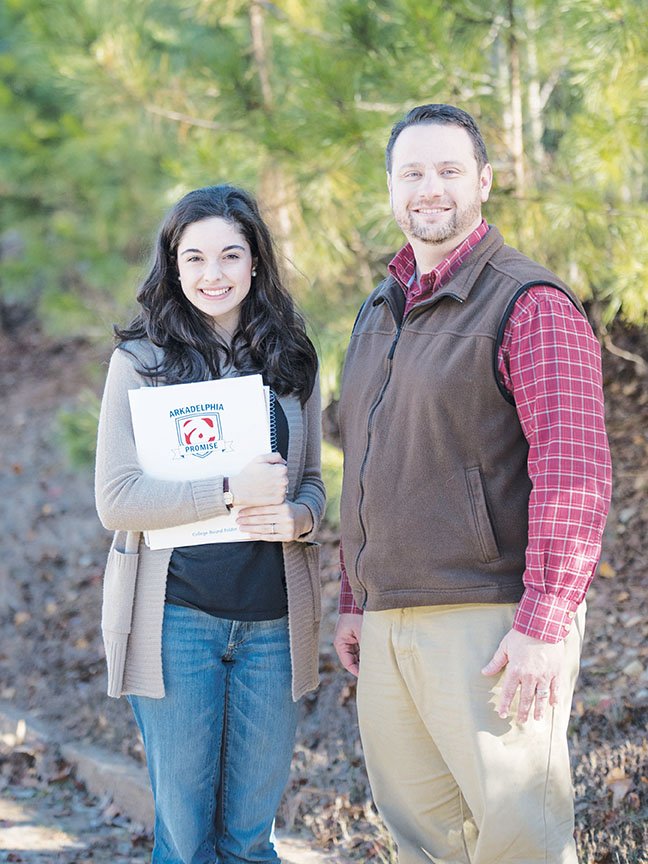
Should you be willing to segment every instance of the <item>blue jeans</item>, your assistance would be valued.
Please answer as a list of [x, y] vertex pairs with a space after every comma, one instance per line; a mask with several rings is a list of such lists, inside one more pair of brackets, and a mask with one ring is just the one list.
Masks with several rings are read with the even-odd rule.
[[279, 861], [271, 840], [274, 817], [289, 775], [298, 712], [291, 696], [291, 667], [287, 620], [243, 622], [221, 619], [193, 609], [166, 604], [163, 629], [162, 654], [166, 696], [162, 699], [133, 696], [129, 697], [144, 743], [155, 802], [155, 842], [151, 864], [232, 864]]

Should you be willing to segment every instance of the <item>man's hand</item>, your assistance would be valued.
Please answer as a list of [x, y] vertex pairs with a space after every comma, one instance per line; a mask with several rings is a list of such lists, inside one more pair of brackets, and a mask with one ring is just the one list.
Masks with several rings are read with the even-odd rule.
[[561, 671], [564, 660], [564, 642], [550, 644], [511, 629], [504, 637], [490, 662], [482, 670], [482, 674], [489, 676], [496, 674], [506, 667], [502, 680], [502, 688], [497, 711], [500, 717], [504, 718], [508, 715], [512, 701], [519, 687], [520, 693], [517, 720], [522, 723], [527, 721], [533, 701], [535, 700], [534, 719], [541, 720], [544, 716], [547, 705], [553, 706], [557, 705]]
[[334, 636], [334, 646], [340, 661], [345, 669], [357, 677], [359, 672], [360, 654], [360, 640], [363, 618], [362, 614], [346, 613], [339, 614]]

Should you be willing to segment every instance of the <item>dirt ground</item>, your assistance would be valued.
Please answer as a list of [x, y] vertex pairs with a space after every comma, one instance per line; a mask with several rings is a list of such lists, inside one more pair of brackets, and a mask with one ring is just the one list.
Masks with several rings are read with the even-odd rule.
[[83, 785], [76, 781], [70, 766], [60, 758], [56, 747], [46, 742], [26, 739], [19, 733], [0, 735], [0, 862], [15, 862], [19, 864], [143, 864], [150, 859], [150, 836], [118, 813], [109, 798], [98, 799], [88, 794]]
[[[0, 334], [0, 452], [2, 551], [0, 558], [0, 697], [39, 714], [42, 721], [78, 740], [97, 743], [142, 762], [143, 752], [126, 701], [106, 699], [104, 665], [99, 627], [102, 571], [109, 540], [94, 514], [91, 473], [71, 470], [59, 445], [58, 410], [77, 406], [85, 391], [100, 392], [107, 355], [81, 342], [46, 344], [38, 334], [24, 331]], [[648, 378], [638, 375], [633, 363], [605, 354], [608, 424], [615, 469], [615, 493], [599, 574], [589, 594], [587, 637], [570, 732], [577, 799], [577, 836], [582, 864], [635, 864], [648, 861], [648, 743], [645, 723], [648, 719], [648, 505]], [[321, 646], [321, 688], [303, 700], [301, 721], [290, 783], [281, 809], [280, 822], [289, 829], [316, 837], [317, 843], [362, 861], [388, 864], [393, 858], [388, 838], [372, 806], [356, 727], [354, 683], [339, 667], [331, 646], [337, 588], [337, 540], [332, 531], [323, 531], [323, 582], [325, 610]], [[621, 332], [614, 337], [627, 350], [640, 351], [640, 334]], [[11, 766], [12, 754], [0, 752], [0, 795]], [[130, 860], [139, 860], [143, 839], [126, 832], [120, 842], [134, 844]], [[29, 769], [38, 782], [49, 786], [48, 773], [35, 758]]]

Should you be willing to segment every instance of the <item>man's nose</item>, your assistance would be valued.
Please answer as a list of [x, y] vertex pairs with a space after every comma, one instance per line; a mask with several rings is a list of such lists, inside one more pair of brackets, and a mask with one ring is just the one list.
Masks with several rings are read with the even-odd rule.
[[438, 197], [442, 195], [444, 191], [442, 179], [436, 170], [432, 169], [425, 172], [419, 188], [420, 192], [431, 197]]

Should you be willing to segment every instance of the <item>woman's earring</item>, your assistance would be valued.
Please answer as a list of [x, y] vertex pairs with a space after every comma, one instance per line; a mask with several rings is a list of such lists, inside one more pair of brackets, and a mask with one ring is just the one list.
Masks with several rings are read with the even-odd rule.
[[252, 277], [254, 277], [258, 274], [257, 273], [256, 269], [252, 269], [251, 273]]

